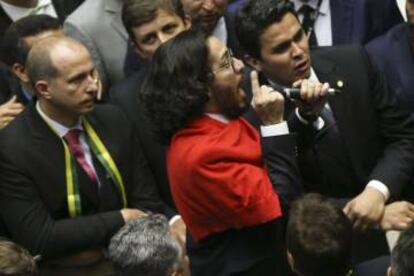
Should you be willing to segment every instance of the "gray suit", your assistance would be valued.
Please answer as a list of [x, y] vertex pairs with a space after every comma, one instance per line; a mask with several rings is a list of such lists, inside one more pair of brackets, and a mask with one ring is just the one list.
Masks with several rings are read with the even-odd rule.
[[81, 41], [87, 46], [90, 52], [102, 79], [104, 90], [107, 90], [109, 86], [123, 79], [124, 77], [123, 66], [126, 54], [128, 39], [128, 35], [122, 23], [121, 16], [123, 0], [86, 0], [79, 8], [68, 17], [64, 23], [64, 29], [66, 33], [72, 37]]

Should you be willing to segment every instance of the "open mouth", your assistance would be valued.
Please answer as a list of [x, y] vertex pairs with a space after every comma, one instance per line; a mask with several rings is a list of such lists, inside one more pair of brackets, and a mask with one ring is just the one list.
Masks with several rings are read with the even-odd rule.
[[307, 60], [305, 60], [301, 62], [294, 67], [294, 71], [298, 74], [303, 74], [307, 72], [309, 68], [309, 65]]

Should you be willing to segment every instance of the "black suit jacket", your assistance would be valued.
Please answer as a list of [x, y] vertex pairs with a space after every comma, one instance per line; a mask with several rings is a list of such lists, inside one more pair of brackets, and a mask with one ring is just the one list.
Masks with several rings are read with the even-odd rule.
[[111, 88], [109, 95], [109, 103], [117, 105], [125, 112], [135, 128], [137, 136], [137, 143], [141, 144], [145, 158], [148, 160], [148, 164], [155, 179], [162, 199], [172, 212], [176, 212], [175, 204], [174, 204], [169, 186], [166, 164], [165, 153], [166, 149], [165, 146], [159, 143], [153, 132], [152, 124], [145, 113], [144, 108], [139, 98], [140, 87], [145, 75], [145, 68], [142, 68], [140, 71], [136, 72], [126, 80]]
[[[109, 239], [124, 223], [119, 211], [122, 207], [119, 195], [107, 173], [95, 158], [94, 163], [100, 183], [100, 188], [89, 179], [84, 171], [77, 164], [77, 172], [82, 203], [83, 217], [69, 218], [67, 203], [64, 152], [62, 143], [41, 118], [35, 108], [35, 103], [31, 103], [13, 122], [0, 132], [0, 210], [11, 239], [29, 249], [32, 254], [41, 254], [47, 257], [70, 253], [90, 248], [105, 246]], [[128, 199], [128, 207], [146, 211], [163, 212], [152, 178], [148, 178], [139, 145], [135, 143], [133, 130], [123, 113], [116, 106], [98, 106], [87, 118], [107, 148], [119, 169], [124, 181]]]
[[[411, 115], [403, 111], [397, 103], [394, 93], [389, 89], [382, 76], [363, 50], [357, 47], [326, 47], [313, 51], [311, 59], [313, 68], [320, 82], [329, 82], [331, 87], [340, 89], [343, 93], [328, 98], [329, 105], [335, 120], [339, 135], [339, 144], [343, 146], [343, 152], [337, 148], [319, 147], [326, 142], [326, 137], [319, 132], [327, 133], [331, 131], [326, 124], [318, 133], [312, 125], [307, 126], [301, 123], [293, 112], [294, 104], [287, 98], [285, 108], [290, 130], [297, 133], [298, 143], [298, 160], [305, 192], [318, 192], [333, 199], [339, 207], [343, 207], [347, 201], [362, 192], [368, 182], [374, 179], [383, 182], [389, 189], [393, 200], [409, 193], [414, 161], [414, 124]], [[356, 263], [388, 253], [388, 249], [384, 235], [378, 231], [369, 231], [364, 234], [356, 234], [355, 239], [355, 248], [354, 259]], [[343, 186], [337, 183], [325, 182], [322, 173], [315, 170], [315, 163], [330, 164], [332, 168], [339, 168], [349, 172], [344, 178], [338, 177], [339, 171], [324, 169], [323, 174], [327, 175], [329, 179], [337, 179], [342, 182]], [[254, 112], [250, 111], [244, 116], [257, 127], [259, 122]], [[248, 83], [245, 90], [251, 99], [251, 90]], [[343, 87], [337, 87], [341, 80]]]
[[[75, 10], [78, 6], [84, 2], [84, 0], [52, 0], [52, 2], [58, 16], [59, 20], [63, 23], [67, 16]], [[0, 42], [2, 41], [3, 35], [11, 24], [13, 22], [10, 18], [6, 13], [0, 5]]]

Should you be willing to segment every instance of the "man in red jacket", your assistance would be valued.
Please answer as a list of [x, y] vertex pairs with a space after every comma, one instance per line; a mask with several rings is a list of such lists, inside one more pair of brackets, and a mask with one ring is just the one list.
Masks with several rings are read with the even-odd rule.
[[[282, 95], [266, 86], [259, 87], [256, 71], [251, 75], [254, 94], [252, 105], [262, 121], [261, 133], [239, 116], [248, 108], [242, 86], [244, 66], [242, 62], [232, 57], [231, 53], [224, 44], [214, 37], [206, 37], [197, 31], [191, 30], [182, 33], [159, 48], [153, 59], [142, 93], [142, 99], [149, 115], [153, 121], [159, 138], [169, 145], [167, 163], [172, 194], [178, 210], [188, 228], [187, 246], [192, 275], [288, 275], [283, 246], [283, 220], [282, 209], [299, 191], [294, 138], [289, 132], [283, 117], [284, 103]], [[320, 86], [318, 92], [322, 94], [327, 92]]]

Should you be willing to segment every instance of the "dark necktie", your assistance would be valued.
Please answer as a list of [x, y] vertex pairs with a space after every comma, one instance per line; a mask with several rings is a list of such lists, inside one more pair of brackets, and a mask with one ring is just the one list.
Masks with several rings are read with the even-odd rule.
[[308, 5], [301, 5], [303, 6], [299, 9], [298, 13], [303, 15], [302, 26], [306, 34], [309, 35], [309, 45], [312, 46], [316, 46], [318, 45], [316, 35], [315, 36], [314, 24], [316, 20], [316, 13], [315, 9]]
[[84, 151], [83, 150], [82, 146], [80, 143], [79, 136], [81, 132], [81, 130], [77, 129], [70, 129], [64, 136], [64, 138], [67, 143], [72, 154], [75, 158], [78, 163], [83, 169], [87, 174], [92, 181], [92, 182], [97, 183], [97, 176], [95, 172], [91, 166], [90, 166], [86, 160]]

